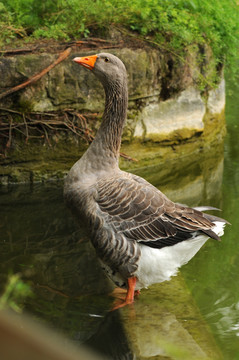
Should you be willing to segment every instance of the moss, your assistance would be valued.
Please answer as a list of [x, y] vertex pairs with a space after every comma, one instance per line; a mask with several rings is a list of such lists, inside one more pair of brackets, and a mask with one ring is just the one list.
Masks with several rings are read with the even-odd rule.
[[[181, 135], [181, 142], [179, 139], [179, 133], [175, 131], [174, 138], [165, 139], [160, 142], [142, 142], [136, 139], [131, 142], [127, 140], [122, 143], [121, 151], [133, 158], [137, 158], [137, 163], [120, 158], [120, 165], [121, 169], [143, 174], [147, 179], [154, 183], [159, 182], [162, 184], [173, 169], [181, 168], [183, 172], [197, 158], [197, 162], [202, 162], [205, 168], [212, 157], [217, 159], [221, 158], [223, 151], [223, 136], [225, 133], [224, 112], [215, 118], [208, 114], [204, 119], [205, 125], [205, 132], [202, 134], [196, 134], [185, 141], [185, 135], [190, 136], [192, 134], [186, 130]], [[2, 178], [2, 183], [5, 184], [7, 179], [11, 182], [21, 182], [44, 181], [63, 178], [72, 165], [77, 161], [87, 148], [87, 144], [80, 140], [69, 134], [62, 136], [53, 136], [50, 138], [51, 146], [41, 140], [32, 142], [31, 140], [26, 144], [24, 139], [18, 138], [14, 146], [8, 153], [8, 157], [2, 160], [0, 174]]]
[[160, 284], [155, 284], [146, 290], [142, 290], [140, 297], [140, 301], [135, 300], [134, 307], [134, 316], [128, 312], [132, 310], [126, 307], [122, 309], [121, 315], [123, 319], [126, 331], [137, 359], [165, 359], [172, 358], [192, 360], [221, 359], [223, 358], [219, 348], [216, 343], [209, 327], [201, 315], [198, 308], [185, 284], [183, 278], [179, 275], [170, 280]]
[[216, 153], [223, 151], [223, 141], [219, 142], [216, 138], [214, 142], [206, 141], [203, 137], [197, 138], [190, 138], [190, 141], [186, 141], [170, 146], [167, 145], [148, 142], [143, 144], [138, 141], [134, 141], [134, 142], [130, 144], [122, 143], [122, 152], [127, 153], [130, 157], [135, 158], [139, 161], [135, 162], [131, 162], [127, 160], [121, 159], [120, 164], [121, 168], [125, 170], [128, 169], [132, 170], [136, 169], [140, 169], [151, 166], [153, 167], [157, 164], [160, 164], [174, 160], [179, 161], [183, 168], [183, 163], [188, 156], [193, 162], [192, 155], [195, 154], [200, 160], [200, 157], [205, 156], [207, 152], [209, 153], [212, 151]]
[[[136, 162], [120, 161], [121, 168], [125, 170], [136, 171], [149, 168], [146, 172], [151, 173], [153, 167], [157, 169], [172, 161], [172, 169], [179, 161], [182, 167], [187, 166], [192, 160], [192, 154], [200, 158], [222, 141], [225, 134], [225, 126], [224, 113], [213, 115], [207, 112], [204, 118], [204, 129], [179, 128], [166, 134], [157, 134], [157, 123], [155, 127], [155, 133], [147, 134], [145, 125], [142, 119], [142, 110], [152, 107], [152, 122], [157, 118], [157, 111], [168, 111], [170, 120], [170, 110], [177, 113], [178, 107], [167, 108], [173, 101], [177, 103], [178, 96], [171, 97], [180, 90], [189, 88], [198, 74], [197, 54], [198, 48], [188, 52], [188, 58], [186, 62], [176, 59], [170, 54], [160, 52], [144, 45], [144, 48], [136, 49], [127, 48], [110, 50], [124, 60], [129, 74], [129, 88], [130, 96], [128, 118], [123, 135], [122, 152], [139, 160]], [[6, 157], [2, 157], [0, 175], [4, 184], [8, 180], [12, 182], [45, 181], [49, 179], [58, 179], [63, 177], [73, 164], [87, 148], [85, 141], [68, 131], [47, 127], [43, 129], [39, 123], [26, 142], [27, 133], [24, 125], [23, 118], [17, 114], [13, 121], [23, 123], [22, 134], [13, 130], [11, 136], [11, 147], [6, 149]], [[26, 114], [34, 109], [47, 111], [65, 108], [70, 104], [75, 110], [80, 108], [87, 112], [97, 112], [104, 107], [104, 101], [103, 90], [101, 86], [89, 72], [83, 71], [76, 74], [71, 60], [68, 59], [35, 84], [28, 87], [11, 98], [12, 106], [9, 102], [9, 110], [13, 105], [21, 112]], [[15, 75], [10, 79], [15, 82], [33, 75], [53, 61], [56, 57], [50, 54], [30, 55], [18, 56], [14, 61], [2, 62], [3, 74], [12, 67], [11, 73]], [[100, 122], [97, 118], [89, 121], [89, 128], [93, 129], [92, 135], [97, 129]], [[182, 110], [182, 118], [188, 102], [194, 103], [194, 97], [190, 101], [185, 94]], [[134, 139], [138, 121], [142, 121], [142, 126], [138, 133], [143, 135]], [[160, 100], [169, 98], [173, 100], [165, 101], [160, 108], [153, 106], [158, 104]], [[3, 148], [6, 148], [8, 132], [2, 142]], [[197, 90], [196, 100], [204, 105]], [[206, 62], [211, 56], [209, 50], [205, 56]], [[4, 122], [8, 120], [9, 113], [4, 113]], [[205, 104], [209, 93], [205, 92]], [[59, 115], [64, 121], [64, 117], [59, 111]], [[80, 123], [75, 122], [75, 126], [80, 126]], [[34, 117], [32, 119], [38, 119], [39, 114]], [[161, 173], [165, 175], [165, 171], [160, 170]]]
[[171, 132], [166, 134], [154, 134], [156, 133], [150, 134], [150, 133], [143, 139], [146, 141], [149, 139], [151, 141], [168, 145], [178, 144], [191, 138], [199, 136], [202, 132], [198, 131], [194, 129], [183, 128]]
[[222, 141], [224, 138], [226, 134], [225, 112], [224, 108], [221, 113], [217, 114], [213, 114], [213, 115], [207, 112], [204, 117], [204, 130], [203, 135], [204, 139], [208, 142]]
[[[177, 163], [183, 169], [193, 162], [195, 158], [204, 162], [211, 158], [211, 154], [218, 154], [223, 152], [223, 140], [225, 133], [225, 124], [224, 111], [220, 114], [214, 116], [207, 114], [204, 119], [205, 129], [203, 133], [197, 133], [193, 135], [190, 130], [186, 129], [176, 131], [167, 138], [163, 138], [157, 137], [155, 142], [149, 141], [142, 142], [136, 139], [132, 140], [132, 129], [130, 134], [122, 144], [121, 151], [133, 158], [137, 158], [137, 163], [122, 159], [120, 161], [120, 167], [124, 170], [136, 172], [144, 170], [147, 176], [153, 178], [154, 174], [162, 182], [164, 177], [168, 175], [173, 168], [177, 168]], [[6, 176], [10, 182], [20, 182], [45, 181], [51, 179], [58, 179], [63, 178], [66, 173], [84, 152], [87, 148], [87, 144], [78, 138], [78, 139], [68, 133], [63, 135], [57, 136], [52, 134], [50, 138], [50, 145], [42, 140], [34, 141], [30, 139], [27, 144], [21, 136], [14, 140], [14, 146], [9, 150], [6, 158], [1, 161], [1, 165], [0, 176], [2, 176], [2, 183], [6, 183]], [[165, 172], [165, 163], [167, 163], [167, 171]], [[159, 171], [162, 176], [158, 175]]]
[[6, 176], [10, 183], [24, 182], [33, 182], [62, 179], [68, 170], [87, 148], [86, 143], [76, 141], [69, 133], [67, 140], [64, 133], [64, 137], [59, 141], [55, 142], [51, 140], [51, 146], [41, 140], [31, 142], [31, 138], [26, 144], [25, 139], [15, 139], [15, 147], [8, 151], [6, 158], [1, 160], [0, 169], [0, 174], [3, 178], [2, 184], [6, 183]]
[[[24, 114], [27, 113], [31, 113], [33, 110], [33, 104], [31, 100], [24, 99], [20, 99], [17, 106], [17, 110], [20, 112]], [[22, 119], [19, 115], [18, 117], [22, 122]]]

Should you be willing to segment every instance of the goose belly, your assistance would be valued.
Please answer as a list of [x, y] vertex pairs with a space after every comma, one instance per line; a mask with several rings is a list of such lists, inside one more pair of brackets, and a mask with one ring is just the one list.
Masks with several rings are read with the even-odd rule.
[[[171, 277], [176, 275], [180, 267], [188, 262], [200, 249], [209, 238], [207, 235], [198, 235], [196, 237], [183, 241], [172, 246], [165, 247], [160, 249], [151, 248], [145, 245], [139, 244], [141, 248], [141, 255], [138, 268], [135, 274], [138, 280], [137, 282], [136, 289], [147, 287], [152, 284], [170, 280]], [[215, 221], [212, 229], [218, 236], [222, 236], [224, 232], [224, 227], [226, 223], [217, 221]]]
[[138, 280], [137, 282], [136, 289], [139, 289], [147, 287], [152, 284], [162, 282], [170, 279], [171, 277], [176, 275], [180, 267], [185, 264], [195, 255], [208, 239], [207, 235], [200, 235], [193, 239], [183, 241], [172, 246], [170, 246], [159, 249], [152, 248], [145, 245], [140, 245], [141, 249], [141, 255], [139, 263], [138, 269], [135, 274]]
[[[152, 284], [170, 280], [172, 276], [177, 275], [179, 268], [189, 262], [205, 243], [209, 237], [203, 234], [195, 236], [190, 239], [180, 242], [172, 246], [167, 246], [160, 249], [152, 248], [146, 245], [138, 243], [141, 253], [137, 269], [133, 276], [136, 276], [137, 281], [135, 290], [139, 290], [142, 288], [146, 288]], [[127, 279], [123, 277], [120, 273], [111, 269], [107, 264], [100, 260], [101, 266], [104, 271], [113, 282], [118, 286], [122, 288], [127, 288]], [[221, 222], [215, 221], [215, 226], [211, 229], [219, 236], [223, 236], [225, 223]]]

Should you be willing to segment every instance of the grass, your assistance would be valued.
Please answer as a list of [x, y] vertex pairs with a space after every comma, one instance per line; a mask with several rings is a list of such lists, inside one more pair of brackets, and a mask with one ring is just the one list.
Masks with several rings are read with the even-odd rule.
[[149, 37], [163, 49], [181, 54], [189, 46], [195, 44], [199, 46], [210, 45], [217, 63], [224, 63], [233, 64], [238, 57], [239, 7], [236, 0], [130, 0], [87, 0], [47, 0], [43, 1], [37, 0], [5, 0], [0, 3], [0, 44], [10, 43], [16, 38], [31, 39], [48, 38], [46, 39], [69, 40], [75, 38], [87, 37], [100, 31], [106, 31], [111, 25], [121, 26], [143, 37]]

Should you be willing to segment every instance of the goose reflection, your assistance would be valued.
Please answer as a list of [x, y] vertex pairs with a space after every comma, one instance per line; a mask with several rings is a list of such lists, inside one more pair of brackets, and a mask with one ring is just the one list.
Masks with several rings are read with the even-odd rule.
[[109, 359], [118, 359], [122, 360], [129, 359], [178, 359], [179, 354], [183, 360], [205, 359], [222, 359], [221, 354], [209, 329], [192, 298], [180, 274], [169, 282], [156, 285], [147, 290], [147, 294], [143, 291], [141, 294], [140, 301], [136, 301], [131, 305], [122, 309], [108, 313], [100, 325], [97, 332], [87, 341], [87, 345], [104, 355]]

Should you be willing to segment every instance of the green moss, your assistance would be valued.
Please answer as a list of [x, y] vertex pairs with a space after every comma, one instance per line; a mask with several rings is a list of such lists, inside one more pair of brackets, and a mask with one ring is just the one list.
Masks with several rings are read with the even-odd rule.
[[[33, 110], [33, 104], [32, 100], [20, 99], [17, 104], [17, 110], [22, 113], [24, 114], [27, 113], [31, 113]], [[22, 122], [22, 117], [18, 116], [19, 122]]]
[[38, 142], [29, 140], [27, 144], [24, 139], [15, 140], [15, 146], [7, 152], [7, 157], [1, 161], [0, 168], [0, 183], [5, 184], [7, 178], [10, 183], [26, 182], [33, 182], [62, 179], [73, 164], [74, 164], [87, 148], [86, 144], [82, 142], [79, 143], [74, 140], [70, 133], [67, 140], [61, 139], [61, 141], [53, 142], [51, 139], [51, 147], [40, 139]]
[[[179, 139], [179, 134], [175, 132], [174, 137], [160, 142], [142, 142], [138, 140], [123, 142], [121, 151], [131, 157], [138, 160], [134, 162], [120, 158], [120, 166], [122, 170], [144, 173], [144, 176], [150, 181], [163, 183], [172, 170], [179, 171], [184, 171], [197, 159], [196, 163], [201, 162], [205, 168], [210, 167], [210, 161], [215, 162], [215, 158], [221, 158], [223, 151], [223, 138], [225, 134], [224, 112], [214, 117], [209, 115], [205, 117], [205, 133], [192, 136], [187, 140], [184, 139], [192, 133], [186, 129], [181, 134], [181, 142]], [[63, 136], [54, 140], [50, 138], [51, 146], [42, 140], [34, 141], [30, 139], [27, 144], [24, 139], [16, 138], [14, 148], [8, 151], [8, 156], [1, 161], [0, 170], [0, 175], [3, 185], [8, 177], [9, 182], [25, 182], [46, 181], [50, 179], [57, 180], [63, 178], [73, 164], [77, 161], [87, 148], [87, 144], [80, 140], [69, 134]]]
[[220, 114], [214, 114], [206, 113], [204, 117], [204, 130], [203, 134], [204, 138], [208, 142], [222, 141], [224, 138], [226, 134], [225, 112], [225, 110], [224, 109]]
[[154, 134], [156, 133], [151, 134], [149, 133], [144, 139], [145, 141], [149, 140], [157, 143], [161, 143], [167, 145], [171, 145], [178, 144], [182, 142], [192, 138], [198, 136], [202, 133], [202, 131], [200, 132], [194, 129], [183, 128], [181, 129], [175, 130], [169, 133], [165, 134]]
[[124, 323], [126, 331], [137, 359], [166, 359], [170, 358], [181, 360], [207, 360], [211, 359], [218, 360], [223, 358], [209, 327], [201, 315], [183, 279], [180, 274], [166, 282], [154, 285], [140, 294], [140, 301], [135, 300], [134, 307], [134, 317], [130, 316], [132, 310], [126, 307], [122, 309], [121, 313]]
[[123, 159], [120, 160], [120, 167], [125, 170], [136, 171], [139, 169], [148, 168], [150, 173], [156, 165], [160, 166], [167, 162], [174, 161], [179, 163], [182, 168], [184, 167], [184, 162], [193, 162], [196, 156], [199, 162], [200, 159], [208, 155], [207, 153], [214, 152], [215, 154], [223, 152], [223, 141], [218, 141], [218, 139], [205, 139], [202, 137], [195, 137], [187, 141], [172, 145], [167, 145], [148, 142], [149, 143], [142, 143], [135, 141], [129, 144], [122, 143], [121, 151], [129, 155], [129, 156], [138, 160], [137, 162], [133, 162]]

